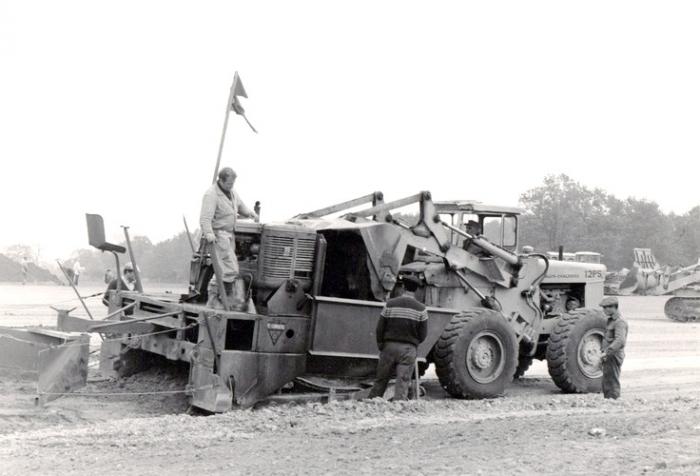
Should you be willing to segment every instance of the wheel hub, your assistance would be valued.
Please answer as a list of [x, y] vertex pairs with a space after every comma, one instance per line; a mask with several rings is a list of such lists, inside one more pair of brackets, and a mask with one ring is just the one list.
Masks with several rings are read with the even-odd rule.
[[493, 353], [493, 349], [488, 343], [484, 342], [479, 342], [477, 345], [473, 355], [474, 365], [480, 369], [484, 369], [488, 368], [491, 364], [494, 358]]
[[473, 338], [467, 349], [465, 357], [467, 370], [472, 378], [479, 383], [488, 383], [497, 379], [501, 374], [505, 365], [504, 345], [499, 336], [490, 331], [482, 331]]
[[597, 363], [600, 361], [600, 348], [598, 344], [589, 340], [590, 341], [585, 342], [582, 349], [582, 359], [583, 363], [589, 365]]
[[585, 333], [579, 343], [577, 355], [578, 365], [582, 373], [589, 378], [598, 378], [602, 376], [601, 360], [602, 350], [603, 334], [601, 330], [597, 329], [592, 329]]

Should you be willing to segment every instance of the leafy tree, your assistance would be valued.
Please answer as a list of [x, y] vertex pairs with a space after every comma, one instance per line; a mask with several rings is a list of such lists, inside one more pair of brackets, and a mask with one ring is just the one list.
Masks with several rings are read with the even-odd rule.
[[591, 191], [566, 175], [552, 175], [545, 177], [543, 185], [530, 190], [521, 195], [521, 202], [528, 211], [524, 218], [524, 222], [526, 230], [523, 243], [534, 244], [544, 251], [557, 249], [561, 245], [568, 249], [577, 244], [581, 236], [585, 234], [592, 222], [594, 217], [598, 215], [605, 209], [606, 197], [602, 191], [597, 190]]
[[[685, 266], [692, 264], [700, 258], [700, 206], [696, 206], [684, 215], [680, 216], [672, 215], [673, 229], [673, 234], [677, 239], [674, 247], [679, 257], [674, 264]], [[693, 259], [688, 260], [689, 257]]]
[[599, 189], [589, 189], [565, 175], [545, 177], [543, 185], [527, 191], [521, 195], [521, 203], [527, 210], [521, 221], [521, 242], [542, 251], [555, 251], [560, 244], [570, 251], [596, 251], [603, 254], [603, 261], [611, 270], [631, 266], [633, 262], [633, 248], [651, 248], [660, 264], [687, 265], [696, 262], [700, 253], [700, 205], [684, 215], [664, 214], [656, 202], [635, 198], [619, 199]]
[[27, 245], [19, 244], [15, 244], [6, 248], [3, 254], [7, 257], [15, 261], [20, 262], [24, 256], [31, 261], [35, 261], [35, 254], [31, 246]]

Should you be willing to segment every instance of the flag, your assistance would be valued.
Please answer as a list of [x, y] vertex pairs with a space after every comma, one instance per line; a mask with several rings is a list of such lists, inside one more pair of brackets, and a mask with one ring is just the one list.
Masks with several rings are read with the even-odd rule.
[[257, 130], [253, 126], [245, 115], [245, 111], [238, 98], [243, 97], [247, 98], [248, 97], [242, 82], [237, 71], [234, 76], [233, 83], [231, 87], [231, 95], [230, 93], [231, 102], [229, 106], [231, 110], [237, 114], [242, 116], [253, 131], [253, 132], [257, 133]]

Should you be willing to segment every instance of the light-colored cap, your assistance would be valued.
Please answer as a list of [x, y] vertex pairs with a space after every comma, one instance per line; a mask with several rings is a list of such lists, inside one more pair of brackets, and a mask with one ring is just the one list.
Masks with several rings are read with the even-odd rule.
[[602, 307], [611, 306], [618, 306], [619, 304], [618, 299], [615, 297], [611, 296], [607, 296], [601, 301], [599, 305]]

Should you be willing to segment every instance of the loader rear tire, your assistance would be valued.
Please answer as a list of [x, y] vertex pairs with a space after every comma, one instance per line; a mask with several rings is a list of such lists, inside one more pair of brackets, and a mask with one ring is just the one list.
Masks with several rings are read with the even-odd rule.
[[504, 392], [506, 385], [512, 381], [517, 362], [518, 348], [515, 334], [503, 317], [493, 310], [478, 308], [474, 308], [453, 316], [450, 322], [444, 329], [434, 349], [436, 372], [443, 388], [452, 396], [458, 398], [489, 398], [499, 396]]
[[606, 328], [606, 320], [601, 311], [583, 308], [574, 310], [562, 315], [549, 337], [546, 354], [549, 373], [556, 385], [566, 393], [578, 393], [601, 392], [602, 370], [600, 363], [601, 350]]

